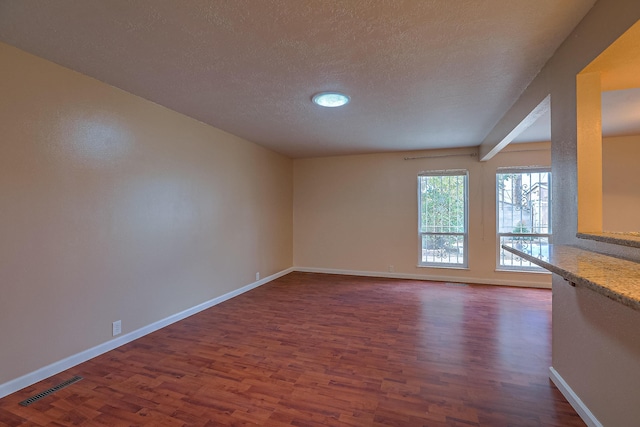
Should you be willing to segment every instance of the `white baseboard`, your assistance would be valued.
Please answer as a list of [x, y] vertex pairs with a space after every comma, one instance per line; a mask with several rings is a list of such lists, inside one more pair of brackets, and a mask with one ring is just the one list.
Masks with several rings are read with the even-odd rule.
[[550, 367], [550, 372], [549, 377], [566, 399], [586, 424], [590, 427], [603, 427], [603, 426], [588, 408], [554, 368]]
[[471, 277], [455, 276], [443, 276], [424, 274], [412, 274], [392, 272], [362, 271], [318, 268], [300, 267], [294, 267], [293, 271], [316, 273], [346, 275], [372, 277], [430, 281], [462, 283], [482, 284], [506, 286], [551, 289], [551, 284], [547, 284], [527, 281], [520, 281]]
[[0, 398], [15, 392], [93, 358], [137, 339], [171, 324], [177, 322], [197, 313], [244, 293], [292, 272], [294, 268], [289, 268], [240, 288], [190, 308], [116, 338], [58, 361], [0, 385]]

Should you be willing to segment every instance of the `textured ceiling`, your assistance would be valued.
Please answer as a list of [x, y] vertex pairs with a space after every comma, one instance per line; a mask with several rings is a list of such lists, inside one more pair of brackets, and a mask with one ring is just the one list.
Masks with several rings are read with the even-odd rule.
[[[189, 0], [0, 0], [0, 40], [292, 157], [302, 157], [399, 150], [475, 146], [480, 143], [596, 0], [259, 0]], [[314, 93], [326, 90], [342, 90], [351, 96], [353, 102], [339, 109], [322, 109], [309, 102]]]

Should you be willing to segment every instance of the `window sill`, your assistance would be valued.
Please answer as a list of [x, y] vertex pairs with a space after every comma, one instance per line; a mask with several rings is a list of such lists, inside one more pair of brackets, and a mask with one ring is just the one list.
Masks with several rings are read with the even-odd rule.
[[552, 273], [546, 270], [525, 270], [507, 269], [503, 269], [497, 268], [493, 271], [500, 273], [515, 273], [536, 274], [549, 275]]
[[432, 265], [418, 265], [415, 267], [420, 268], [438, 269], [453, 270], [471, 270], [467, 267], [450, 266]]

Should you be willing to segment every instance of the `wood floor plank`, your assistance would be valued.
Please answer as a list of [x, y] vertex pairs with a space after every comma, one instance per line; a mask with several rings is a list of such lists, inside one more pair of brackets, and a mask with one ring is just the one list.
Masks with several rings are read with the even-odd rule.
[[[473, 285], [448, 287], [445, 283], [302, 273], [293, 273], [91, 360], [0, 400], [0, 427], [29, 426], [225, 426], [581, 426], [585, 425], [548, 378], [551, 352], [551, 291], [545, 290]], [[24, 408], [18, 402], [69, 378], [80, 374], [84, 379]]]

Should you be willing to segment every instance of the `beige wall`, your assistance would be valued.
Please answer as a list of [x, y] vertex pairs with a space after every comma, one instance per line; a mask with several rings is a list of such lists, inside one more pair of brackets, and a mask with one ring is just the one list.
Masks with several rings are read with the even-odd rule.
[[553, 367], [573, 389], [596, 417], [606, 427], [616, 427], [637, 426], [640, 409], [640, 394], [638, 393], [640, 381], [640, 341], [638, 337], [638, 325], [640, 325], [640, 312], [623, 305], [585, 288], [569, 286], [563, 278], [553, 274], [553, 305], [552, 309], [553, 327]]
[[[495, 176], [497, 167], [520, 166], [550, 166], [550, 145], [544, 144], [518, 144], [504, 151], [489, 162], [479, 162], [477, 158], [465, 155], [474, 151], [468, 149], [362, 155], [294, 160], [294, 266], [318, 270], [338, 270], [389, 274], [389, 266], [393, 265], [395, 275], [418, 275], [424, 278], [515, 285], [550, 286], [550, 274], [496, 272], [496, 219]], [[469, 173], [469, 269], [418, 268], [417, 200], [417, 176], [422, 170], [467, 169]], [[412, 160], [402, 160], [405, 156], [458, 154], [450, 157]], [[528, 150], [519, 153], [508, 150]]]
[[255, 272], [267, 276], [292, 266], [292, 161], [263, 148], [62, 67], [0, 43], [0, 222], [0, 384], [111, 339], [111, 322], [121, 319], [124, 334], [255, 281]]
[[623, 137], [605, 138], [603, 142], [603, 230], [618, 232], [640, 232], [640, 171], [638, 171], [638, 162], [640, 158], [640, 135]]
[[[487, 153], [499, 142], [507, 131], [518, 125], [521, 119], [546, 96], [551, 95], [552, 165], [553, 180], [554, 242], [558, 244], [568, 244], [640, 261], [640, 251], [636, 248], [619, 246], [577, 238], [577, 162], [576, 75], [640, 18], [640, 3], [636, 0], [599, 0], [560, 47], [519, 99], [482, 144], [481, 152]], [[587, 407], [604, 426], [636, 426], [640, 415], [637, 375], [640, 370], [640, 357], [636, 346], [640, 322], [638, 313], [629, 313], [629, 308], [613, 302], [600, 295], [587, 294], [588, 290], [574, 291], [564, 280], [553, 280], [553, 366]], [[599, 308], [591, 315], [587, 314], [595, 307]]]

